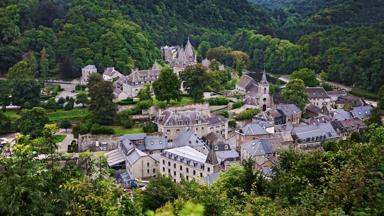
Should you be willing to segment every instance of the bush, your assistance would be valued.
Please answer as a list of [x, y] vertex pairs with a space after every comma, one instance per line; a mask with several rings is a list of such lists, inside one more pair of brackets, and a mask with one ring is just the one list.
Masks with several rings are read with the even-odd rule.
[[137, 103], [138, 102], [135, 102], [133, 98], [127, 98], [127, 99], [119, 101], [119, 102], [116, 103], [119, 105], [133, 105]]
[[229, 101], [227, 98], [223, 97], [214, 97], [216, 98], [211, 98], [207, 100], [210, 106], [211, 105], [226, 105], [230, 102]]
[[56, 111], [56, 110], [58, 107], [57, 103], [56, 103], [54, 98], [49, 99], [46, 103], [45, 102], [44, 108], [54, 111]]
[[167, 106], [167, 102], [165, 101], [158, 101], [157, 106], [159, 107], [157, 108], [165, 109]]
[[243, 101], [239, 101], [232, 104], [232, 109], [237, 109], [243, 106], [244, 104], [244, 102]]
[[146, 100], [138, 102], [136, 106], [141, 110], [146, 110], [150, 108], [153, 104], [153, 101], [149, 100]]
[[72, 110], [74, 107], [74, 101], [72, 100], [67, 100], [69, 101], [65, 103], [63, 107], [63, 108], [65, 111]]
[[229, 117], [229, 115], [228, 111], [222, 111], [224, 112], [221, 112], [218, 114], [224, 117], [227, 118]]
[[143, 131], [146, 133], [153, 133], [158, 131], [158, 128], [156, 124], [152, 122], [149, 122], [145, 123], [143, 127]]
[[322, 83], [322, 87], [327, 91], [332, 91], [334, 89], [333, 86], [327, 83]]
[[131, 127], [135, 124], [134, 123], [130, 116], [130, 110], [125, 110], [118, 113], [117, 118], [117, 120], [119, 124], [120, 125], [126, 128], [133, 128]]
[[62, 129], [66, 129], [66, 130], [71, 128], [72, 127], [72, 123], [68, 120], [63, 120], [58, 123], [58, 127]]
[[114, 134], [114, 129], [108, 127], [102, 126], [98, 124], [93, 124], [90, 131], [92, 135], [93, 134], [95, 135], [102, 134]]
[[236, 128], [237, 125], [236, 120], [231, 119], [228, 123], [228, 126], [232, 128]]
[[260, 112], [258, 109], [248, 109], [240, 113], [236, 116], [236, 120], [239, 121], [249, 120], [253, 118], [253, 116], [254, 116]]
[[79, 84], [75, 86], [75, 90], [78, 91], [86, 91], [84, 90], [88, 87], [85, 85], [84, 85]]
[[65, 99], [66, 98], [60, 97], [57, 102], [57, 104], [61, 106], [61, 108], [66, 101], [65, 100]]

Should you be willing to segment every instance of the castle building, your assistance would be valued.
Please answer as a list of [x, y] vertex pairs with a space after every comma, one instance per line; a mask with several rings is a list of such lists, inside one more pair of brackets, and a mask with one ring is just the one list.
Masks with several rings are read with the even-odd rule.
[[184, 70], [188, 65], [192, 65], [197, 63], [196, 56], [194, 52], [192, 44], [190, 42], [189, 37], [187, 43], [185, 47], [181, 46], [165, 46], [161, 47], [161, 54], [163, 59], [170, 64], [174, 71], [178, 74], [179, 72]]
[[248, 75], [243, 75], [239, 81], [236, 85], [236, 90], [240, 93], [246, 96], [244, 98], [244, 103], [249, 106], [254, 106], [252, 107], [258, 108], [264, 111], [268, 108], [272, 108], [272, 101], [271, 97], [269, 93], [269, 84], [267, 80], [266, 74], [265, 70], [262, 75], [262, 80], [258, 83], [251, 77]]

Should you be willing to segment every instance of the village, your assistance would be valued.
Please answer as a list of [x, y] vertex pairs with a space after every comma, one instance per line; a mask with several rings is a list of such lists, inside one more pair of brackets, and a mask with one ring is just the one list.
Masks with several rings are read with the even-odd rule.
[[[279, 93], [271, 93], [269, 78], [265, 70], [258, 73], [245, 71], [236, 80], [234, 87], [220, 92], [204, 92], [204, 101], [197, 103], [193, 102], [166, 107], [150, 106], [131, 116], [134, 121], [154, 123], [156, 130], [148, 133], [114, 134], [80, 134], [76, 139], [70, 131], [65, 130], [66, 139], [58, 144], [60, 153], [67, 153], [71, 144], [76, 143], [75, 153], [87, 152], [102, 153], [105, 157], [109, 167], [116, 170], [116, 178], [126, 188], [145, 186], [150, 179], [160, 175], [171, 177], [175, 182], [194, 180], [203, 183], [212, 184], [218, 177], [221, 172], [226, 170], [234, 164], [238, 164], [251, 159], [255, 169], [260, 170], [267, 179], [273, 175], [272, 167], [279, 159], [279, 151], [291, 148], [303, 151], [321, 150], [323, 142], [345, 139], [354, 133], [358, 133], [367, 129], [365, 121], [371, 114], [373, 107], [360, 98], [349, 94], [346, 90], [338, 89], [327, 91], [322, 87], [307, 87], [305, 91], [307, 98], [303, 109], [292, 103], [286, 103]], [[159, 77], [163, 66], [155, 62], [152, 68], [145, 70], [134, 69], [129, 75], [124, 75], [113, 67], [106, 68], [102, 74], [103, 81], [113, 82], [114, 102], [136, 100], [141, 90], [153, 84]], [[160, 48], [162, 57], [177, 76], [188, 66], [198, 64], [209, 70], [211, 61], [206, 58], [199, 64], [193, 47], [188, 39], [186, 46], [165, 46]], [[62, 85], [88, 85], [89, 77], [99, 72], [95, 65], [89, 65], [82, 68], [82, 75], [79, 81]], [[68, 90], [65, 96], [74, 98], [76, 94], [73, 87]], [[15, 138], [3, 137], [1, 143], [15, 142]], [[227, 101], [221, 104], [210, 103], [216, 99]], [[131, 106], [120, 106], [119, 111], [133, 108]], [[221, 64], [216, 68], [220, 71], [225, 71], [225, 66]], [[180, 91], [185, 94], [186, 90], [181, 82]]]

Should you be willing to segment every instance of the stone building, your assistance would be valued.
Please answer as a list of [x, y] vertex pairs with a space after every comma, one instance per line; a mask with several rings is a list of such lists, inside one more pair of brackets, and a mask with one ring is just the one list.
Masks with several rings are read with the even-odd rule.
[[211, 175], [220, 171], [220, 167], [214, 151], [210, 151], [207, 155], [196, 150], [188, 146], [176, 148], [166, 150], [161, 154], [160, 165], [160, 174], [171, 177], [175, 182], [179, 182], [183, 179], [189, 181], [193, 179], [197, 180], [202, 181], [204, 177]]
[[274, 133], [275, 133], [274, 126], [274, 125], [268, 122], [257, 120], [253, 120], [252, 122], [237, 130], [236, 131], [236, 147], [239, 151], [241, 144], [252, 141], [257, 139], [266, 138], [272, 138]]
[[202, 137], [212, 132], [215, 132], [227, 140], [228, 134], [228, 120], [221, 116], [211, 115], [208, 104], [199, 104], [195, 105], [191, 105], [182, 107], [172, 107], [165, 110], [159, 113], [154, 122], [158, 125], [158, 131], [162, 133], [171, 143], [179, 133], [184, 130], [188, 128], [193, 132], [199, 137]]
[[264, 71], [263, 70], [262, 78], [260, 82], [258, 83], [251, 77], [247, 75], [243, 75], [239, 81], [236, 85], [236, 91], [246, 96], [245, 97], [244, 101], [246, 105], [248, 105], [253, 106], [260, 109], [264, 111], [268, 108], [272, 108], [272, 101], [271, 97], [269, 93], [269, 84], [267, 80], [266, 72]]
[[180, 46], [165, 46], [161, 47], [161, 54], [164, 60], [170, 64], [173, 69], [175, 73], [179, 74], [179, 72], [184, 70], [188, 65], [192, 65], [197, 63], [196, 56], [194, 52], [192, 44], [190, 42], [189, 37], [188, 40], [185, 46], [186, 47]]
[[276, 108], [277, 111], [280, 112], [283, 117], [283, 124], [290, 123], [295, 125], [300, 123], [302, 113], [301, 111], [296, 105], [292, 104], [278, 104]]
[[105, 81], [109, 81], [111, 82], [120, 78], [123, 77], [123, 74], [122, 74], [113, 67], [109, 67], [105, 69], [103, 73], [103, 78]]
[[156, 68], [157, 69], [143, 70], [136, 70], [127, 76], [122, 77], [117, 80], [114, 84], [114, 93], [115, 97], [119, 100], [123, 100], [123, 99], [136, 97], [141, 89], [143, 89], [145, 85], [149, 84], [150, 85], [156, 80], [158, 79], [160, 73], [160, 69]]
[[94, 73], [97, 73], [97, 69], [95, 65], [88, 65], [82, 68], [82, 75], [80, 79], [81, 84], [86, 85], [88, 82], [89, 76]]
[[331, 110], [333, 104], [331, 98], [325, 90], [321, 87], [307, 87], [306, 90], [307, 96], [308, 94], [308, 99], [310, 103], [316, 106], [322, 110], [322, 113], [326, 113]]

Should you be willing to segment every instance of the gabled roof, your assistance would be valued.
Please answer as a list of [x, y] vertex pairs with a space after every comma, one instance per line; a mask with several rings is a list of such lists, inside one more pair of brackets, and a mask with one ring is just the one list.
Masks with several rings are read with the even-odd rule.
[[136, 148], [132, 150], [127, 156], [127, 160], [128, 162], [131, 166], [142, 157], [148, 156], [147, 154]]
[[330, 122], [315, 124], [300, 126], [294, 127], [293, 131], [292, 132], [297, 138], [304, 141], [308, 139], [312, 140], [312, 138], [314, 138], [318, 137], [318, 140], [336, 138], [338, 137], [338, 135], [333, 127]]
[[238, 86], [245, 89], [247, 91], [253, 86], [251, 85], [257, 86], [257, 82], [251, 77], [248, 75], [243, 75], [238, 82], [237, 85]]
[[173, 141], [173, 145], [176, 147], [189, 146], [193, 147], [198, 146], [205, 146], [205, 144], [203, 140], [198, 137], [188, 128], [179, 133]]
[[[239, 129], [239, 133], [240, 133], [244, 135], [261, 135], [268, 134], [270, 133], [266, 131], [266, 127], [264, 127], [258, 122], [254, 121], [243, 127], [244, 128]], [[266, 126], [265, 124], [264, 126]]]
[[184, 147], [180, 147], [166, 150], [162, 153], [170, 153], [184, 158], [188, 159], [204, 164], [206, 161], [207, 155], [204, 154], [188, 146], [182, 146]]
[[217, 157], [219, 161], [225, 161], [225, 160], [234, 158], [236, 159], [240, 157], [238, 152], [235, 150], [227, 150], [223, 151], [217, 151], [215, 152]]
[[245, 150], [247, 153], [253, 156], [261, 156], [269, 154], [272, 154], [274, 151], [272, 144], [273, 139], [257, 139], [259, 140], [254, 140], [250, 142], [242, 144], [241, 147], [241, 151]]
[[277, 106], [277, 110], [281, 111], [285, 116], [290, 116], [292, 115], [301, 113], [300, 107], [299, 109], [296, 105], [292, 104], [278, 104]]
[[351, 112], [354, 118], [355, 117], [356, 117], [360, 119], [364, 119], [368, 117], [371, 113], [373, 108], [371, 107], [373, 106], [366, 105], [364, 106], [354, 107], [352, 111]]
[[333, 111], [333, 119], [336, 120], [342, 121], [344, 120], [351, 119], [352, 117], [351, 113], [347, 111], [346, 111], [343, 109], [337, 109]]
[[104, 154], [106, 156], [108, 165], [111, 167], [124, 162], [125, 161], [125, 157], [123, 153], [119, 150], [121, 149], [117, 149], [113, 150]]
[[84, 70], [92, 70], [97, 71], [97, 69], [95, 65], [88, 65], [82, 68]]
[[123, 75], [118, 71], [114, 69], [116, 68], [112, 67], [109, 67], [105, 69], [103, 75], [106, 75], [111, 77], [115, 76], [118, 77], [122, 77]]
[[325, 99], [330, 98], [326, 91], [325, 91], [323, 87], [307, 87], [306, 90], [309, 99]]

